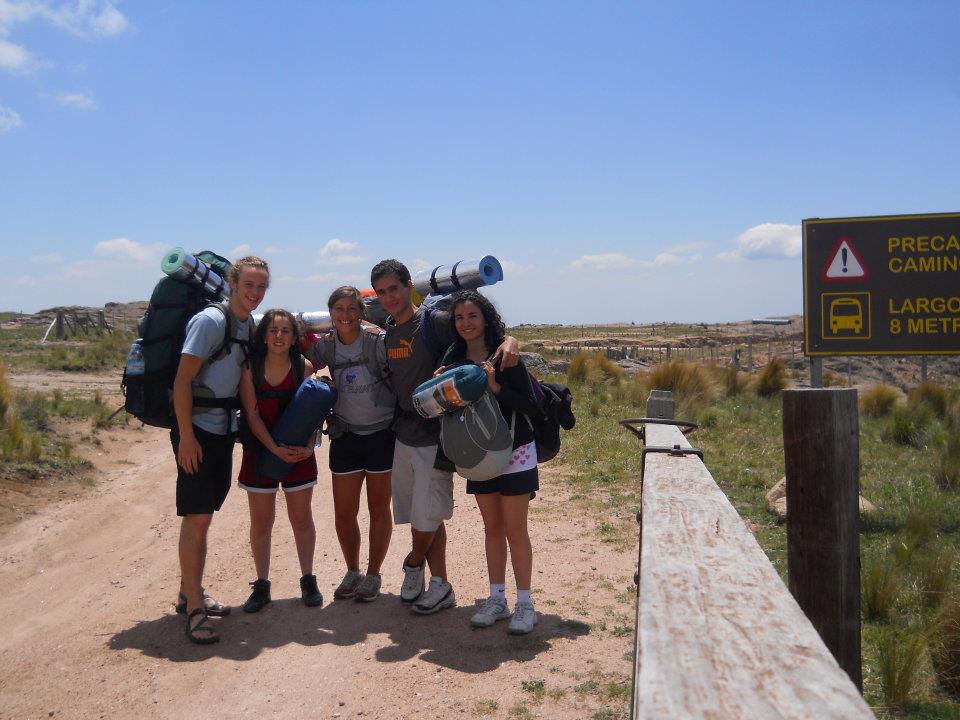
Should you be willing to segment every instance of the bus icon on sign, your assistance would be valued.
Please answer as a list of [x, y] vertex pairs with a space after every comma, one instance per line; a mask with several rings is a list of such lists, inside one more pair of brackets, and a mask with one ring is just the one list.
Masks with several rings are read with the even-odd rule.
[[869, 339], [871, 334], [870, 292], [833, 292], [831, 293], [821, 293], [821, 331], [823, 340], [860, 340]]
[[852, 330], [854, 334], [860, 335], [863, 325], [863, 309], [860, 301], [856, 298], [844, 297], [833, 300], [830, 305], [829, 315], [831, 332], [836, 335], [842, 330]]

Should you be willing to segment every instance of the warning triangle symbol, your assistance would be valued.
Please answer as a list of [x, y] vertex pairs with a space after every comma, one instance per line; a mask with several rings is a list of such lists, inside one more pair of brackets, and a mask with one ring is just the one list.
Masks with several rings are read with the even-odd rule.
[[868, 277], [868, 272], [861, 258], [855, 249], [851, 239], [847, 235], [839, 238], [824, 269], [822, 276], [824, 280], [837, 281], [863, 280]]

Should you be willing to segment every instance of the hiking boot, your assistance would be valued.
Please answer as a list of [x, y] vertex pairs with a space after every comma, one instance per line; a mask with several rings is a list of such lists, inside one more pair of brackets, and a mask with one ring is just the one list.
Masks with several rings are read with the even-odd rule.
[[401, 600], [406, 603], [411, 603], [415, 601], [423, 594], [424, 588], [424, 578], [425, 558], [419, 566], [411, 567], [404, 561], [403, 566], [404, 578], [400, 593]]
[[260, 611], [263, 607], [271, 602], [270, 589], [271, 584], [269, 580], [261, 579], [257, 579], [256, 581], [249, 583], [252, 587], [252, 593], [242, 607], [243, 611], [247, 613], [255, 613]]
[[508, 629], [508, 633], [514, 635], [521, 635], [530, 633], [534, 628], [537, 623], [538, 618], [532, 603], [522, 603], [518, 602], [513, 613]]
[[334, 599], [347, 599], [353, 597], [364, 576], [358, 571], [348, 569], [341, 582], [334, 592]]
[[323, 601], [323, 597], [318, 588], [316, 576], [311, 574], [300, 577], [300, 585], [303, 602], [308, 607], [314, 607], [322, 605]]
[[451, 584], [435, 576], [430, 579], [429, 586], [412, 606], [413, 611], [419, 614], [427, 615], [455, 605], [455, 595]]
[[356, 590], [355, 596], [355, 600], [359, 602], [371, 602], [377, 599], [379, 595], [381, 586], [381, 576], [369, 574], [363, 577]]
[[479, 628], [489, 627], [499, 620], [511, 618], [511, 613], [508, 607], [505, 599], [488, 597], [479, 610], [475, 613], [471, 619], [471, 626]]

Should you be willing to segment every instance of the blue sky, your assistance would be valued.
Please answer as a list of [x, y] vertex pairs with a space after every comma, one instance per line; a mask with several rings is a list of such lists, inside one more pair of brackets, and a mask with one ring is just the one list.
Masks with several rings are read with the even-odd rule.
[[146, 298], [159, 274], [160, 257], [171, 246], [263, 255], [272, 263], [273, 283], [264, 305], [323, 310], [329, 290], [345, 282], [367, 287], [371, 264], [384, 257], [399, 257], [414, 269], [492, 253], [505, 265], [505, 281], [490, 290], [508, 322], [719, 321], [801, 312], [800, 221], [816, 217], [960, 210], [960, 57], [955, 49], [960, 13], [957, 2], [378, 2], [140, 2], [0, 0], [0, 235], [8, 276], [0, 288], [0, 309], [31, 311], [60, 304], [97, 304]]

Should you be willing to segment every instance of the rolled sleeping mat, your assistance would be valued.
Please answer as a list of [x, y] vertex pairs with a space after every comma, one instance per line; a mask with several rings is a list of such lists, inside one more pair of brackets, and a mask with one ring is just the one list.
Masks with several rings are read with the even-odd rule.
[[161, 271], [173, 278], [184, 282], [188, 282], [202, 288], [211, 295], [227, 299], [230, 295], [230, 289], [228, 283], [202, 261], [186, 251], [181, 247], [176, 247], [166, 254], [161, 262]]
[[417, 272], [413, 279], [415, 291], [424, 297], [430, 294], [440, 295], [452, 293], [460, 289], [477, 289], [484, 286], [491, 285], [503, 280], [503, 270], [498, 260], [492, 256], [485, 256], [478, 260], [461, 260], [449, 266], [445, 265], [438, 266], [433, 269]]
[[455, 367], [419, 385], [413, 393], [412, 401], [415, 409], [422, 416], [429, 419], [440, 417], [446, 413], [451, 412], [479, 399], [487, 388], [486, 373], [479, 365], [467, 364]]
[[[272, 436], [277, 444], [300, 447], [306, 446], [314, 432], [328, 415], [336, 401], [338, 391], [320, 379], [310, 375], [300, 386], [291, 401], [271, 431]], [[281, 480], [287, 477], [294, 465], [285, 462], [271, 452], [263, 451], [260, 455], [259, 472], [274, 480]]]

